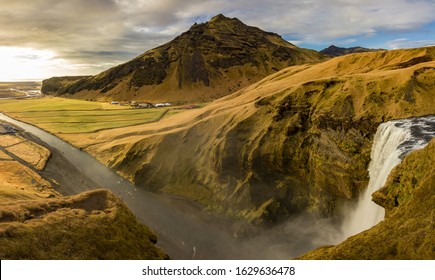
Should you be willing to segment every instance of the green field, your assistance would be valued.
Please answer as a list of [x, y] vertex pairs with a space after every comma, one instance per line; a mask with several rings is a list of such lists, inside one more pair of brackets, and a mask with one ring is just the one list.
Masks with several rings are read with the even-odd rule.
[[124, 106], [112, 105], [108, 103], [97, 102], [93, 102], [81, 100], [60, 98], [39, 98], [41, 99], [15, 100], [2, 100], [0, 103], [0, 111], [9, 112], [17, 112], [17, 113], [33, 111], [63, 111], [65, 110], [70, 111], [85, 110], [83, 111], [96, 110], [104, 110], [102, 109], [114, 110], [127, 109]]
[[70, 99], [56, 98], [43, 98], [39, 99], [19, 100], [0, 100], [0, 111], [25, 122], [37, 125], [37, 126], [53, 133], [88, 133], [108, 129], [136, 125], [157, 121], [168, 112], [168, 108], [142, 109], [131, 109], [125, 106], [112, 105], [108, 103], [94, 102]]

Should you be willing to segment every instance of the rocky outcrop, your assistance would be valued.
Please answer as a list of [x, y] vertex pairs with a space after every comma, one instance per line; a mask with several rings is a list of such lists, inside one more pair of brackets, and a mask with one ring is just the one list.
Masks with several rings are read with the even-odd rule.
[[43, 81], [41, 88], [41, 92], [44, 93], [52, 93], [56, 92], [61, 89], [62, 89], [59, 93], [57, 94], [62, 94], [63, 92], [64, 94], [63, 89], [68, 88], [70, 85], [78, 81], [88, 78], [90, 76], [65, 76], [61, 77], [54, 77]]
[[43, 94], [50, 94], [92, 99], [183, 101], [210, 101], [229, 94], [264, 77], [288, 66], [320, 61], [323, 56], [315, 51], [299, 48], [282, 39], [279, 35], [263, 31], [258, 28], [248, 26], [235, 18], [231, 19], [219, 14], [206, 23], [193, 25], [189, 30], [168, 43], [149, 51], [130, 61], [92, 77], [72, 78], [51, 78], [43, 82], [42, 90]]
[[373, 195], [374, 201], [386, 209], [386, 215], [385, 220], [368, 230], [349, 238], [337, 246], [326, 246], [303, 255], [300, 259], [430, 259], [434, 259], [435, 243], [434, 216], [433, 207], [435, 203], [435, 172], [433, 166], [435, 159], [435, 140], [432, 140], [426, 148], [414, 152], [407, 156], [391, 173], [385, 186]]

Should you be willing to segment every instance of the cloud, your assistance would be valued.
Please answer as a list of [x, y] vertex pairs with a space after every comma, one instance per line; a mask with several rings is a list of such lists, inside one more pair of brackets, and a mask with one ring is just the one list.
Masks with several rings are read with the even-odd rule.
[[390, 49], [394, 49], [411, 48], [416, 48], [426, 46], [435, 46], [435, 40], [411, 40], [407, 38], [400, 38], [388, 42], [387, 45], [388, 45]]
[[[247, 16], [246, 21], [274, 31], [279, 33], [293, 35], [296, 39], [308, 42], [319, 42], [349, 36], [360, 35], [373, 35], [380, 30], [401, 31], [414, 29], [435, 20], [435, 1], [380, 0], [362, 0], [358, 1], [348, 0], [335, 0], [333, 1], [274, 1], [275, 5], [268, 7], [266, 1], [259, 2]], [[245, 14], [241, 8], [240, 13]]]
[[127, 60], [145, 51], [168, 41], [187, 29], [195, 22], [202, 22], [219, 13], [232, 17], [237, 17], [249, 25], [257, 26], [265, 30], [275, 32], [294, 42], [317, 44], [324, 42], [345, 40], [352, 36], [372, 36], [378, 33], [412, 31], [435, 20], [435, 0], [429, 0], [332, 0], [328, 1], [324, 0], [219, 0], [212, 1], [184, 0], [41, 0], [25, 1], [21, 0], [0, 0], [0, 46], [21, 47], [51, 51], [57, 54], [59, 58], [78, 64], [98, 64], [98, 58], [104, 64]]
[[9, 81], [23, 79], [39, 79], [44, 77], [50, 73], [46, 71], [58, 69], [62, 65], [66, 63], [56, 58], [54, 53], [48, 51], [44, 51], [27, 48], [9, 47], [4, 47], [0, 46], [0, 63], [3, 67], [0, 67], [0, 79], [3, 81]]

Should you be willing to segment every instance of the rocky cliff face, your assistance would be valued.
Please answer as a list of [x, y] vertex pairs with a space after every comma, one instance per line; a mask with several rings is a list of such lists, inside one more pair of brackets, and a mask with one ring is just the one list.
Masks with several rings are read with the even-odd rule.
[[236, 18], [231, 19], [219, 14], [206, 23], [193, 25], [189, 30], [168, 43], [149, 51], [126, 63], [113, 68], [93, 77], [69, 78], [54, 78], [43, 81], [42, 93], [93, 99], [183, 101], [210, 101], [229, 94], [264, 77], [288, 66], [318, 61], [322, 60], [322, 55], [314, 51], [299, 48], [289, 43], [276, 34], [263, 31], [255, 27], [251, 27], [244, 24]]
[[[433, 105], [435, 100], [435, 48], [356, 54], [337, 58], [320, 64], [290, 67], [234, 94], [214, 102], [202, 109], [188, 112], [155, 124], [103, 131], [96, 134], [80, 136], [80, 144], [103, 162], [119, 171], [122, 175], [141, 186], [182, 196], [197, 201], [210, 208], [237, 217], [242, 217], [256, 223], [275, 222], [281, 218], [303, 212], [324, 216], [332, 215], [342, 201], [352, 199], [366, 186], [368, 179], [367, 169], [373, 136], [379, 123], [387, 120], [435, 113]], [[67, 139], [74, 143], [76, 136]]]
[[435, 202], [435, 174], [433, 166], [435, 159], [435, 140], [432, 140], [425, 149], [416, 151], [407, 156], [400, 165], [393, 170], [385, 186], [374, 194], [374, 201], [386, 209], [386, 219], [374, 227], [366, 231], [351, 237], [337, 246], [326, 246], [303, 255], [300, 259], [433, 259], [435, 247], [434, 214], [433, 206]]

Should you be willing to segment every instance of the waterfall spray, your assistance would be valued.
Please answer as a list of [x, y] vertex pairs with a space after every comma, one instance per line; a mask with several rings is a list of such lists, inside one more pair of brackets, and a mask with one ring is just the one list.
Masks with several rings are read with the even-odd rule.
[[414, 150], [423, 148], [435, 135], [435, 116], [428, 116], [430, 117], [414, 118], [387, 122], [380, 125], [377, 130], [373, 143], [371, 155], [371, 161], [368, 169], [370, 178], [368, 186], [364, 193], [361, 195], [356, 205], [345, 218], [342, 227], [342, 234], [340, 242], [349, 237], [372, 227], [381, 221], [384, 217], [384, 209], [373, 202], [371, 198], [373, 192], [383, 187], [392, 169], [399, 164], [406, 155]]

